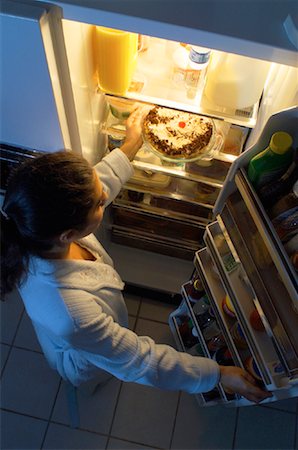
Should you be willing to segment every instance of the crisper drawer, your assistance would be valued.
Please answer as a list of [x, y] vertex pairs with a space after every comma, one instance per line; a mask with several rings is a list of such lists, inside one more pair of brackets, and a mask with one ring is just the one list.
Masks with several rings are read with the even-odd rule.
[[201, 225], [206, 225], [212, 218], [212, 206], [210, 205], [194, 203], [171, 197], [172, 193], [168, 192], [166, 197], [152, 193], [144, 192], [144, 187], [139, 190], [134, 185], [134, 188], [126, 189], [122, 189], [116, 199], [114, 200], [113, 205], [123, 207], [128, 207], [132, 209], [150, 213], [157, 216], [169, 217], [183, 221], [191, 221]]
[[112, 205], [112, 240], [118, 243], [159, 253], [179, 257], [185, 259], [192, 260], [196, 250], [202, 246], [204, 229], [203, 226], [153, 214], [121, 206]]

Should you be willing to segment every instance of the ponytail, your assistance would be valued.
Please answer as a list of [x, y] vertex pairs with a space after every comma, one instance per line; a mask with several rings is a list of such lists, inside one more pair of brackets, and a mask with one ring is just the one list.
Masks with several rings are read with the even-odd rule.
[[22, 280], [23, 276], [27, 271], [29, 256], [28, 250], [25, 245], [14, 223], [11, 219], [4, 217], [3, 213], [0, 214], [1, 236], [1, 264], [0, 268], [1, 272], [1, 300], [4, 300], [5, 295], [13, 290], [16, 285], [16, 282]]
[[1, 212], [1, 296], [11, 291], [25, 280], [31, 255], [42, 256], [43, 252], [51, 249], [57, 237], [63, 232], [69, 229], [74, 229], [81, 231], [86, 225], [87, 218], [94, 201], [94, 176], [93, 169], [85, 159], [71, 152], [60, 151], [53, 153], [48, 153], [19, 165], [9, 178], [4, 203]]

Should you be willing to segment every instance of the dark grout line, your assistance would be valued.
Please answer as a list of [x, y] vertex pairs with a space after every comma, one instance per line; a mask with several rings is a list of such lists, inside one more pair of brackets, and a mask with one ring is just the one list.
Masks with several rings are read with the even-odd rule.
[[44, 356], [43, 352], [41, 351], [26, 347], [23, 347], [19, 345], [13, 345], [12, 347], [16, 349], [24, 350], [26, 351], [30, 351], [34, 353], [40, 354], [40, 355]]
[[181, 391], [179, 391], [177, 403], [173, 425], [170, 439], [170, 443], [169, 448], [172, 448], [172, 444], [174, 436], [175, 429], [177, 420], [178, 411], [181, 399], [181, 395], [182, 395]]
[[43, 418], [32, 415], [25, 413], [19, 412], [8, 408], [2, 407], [1, 406], [0, 410], [11, 413], [22, 416], [45, 422], [49, 421], [48, 420], [48, 419]]
[[115, 418], [118, 405], [123, 385], [123, 382], [121, 382], [117, 397], [115, 404], [114, 410], [110, 426], [109, 430], [108, 437], [106, 445], [106, 450], [109, 444], [110, 438], [111, 433]]
[[43, 447], [47, 434], [51, 422], [51, 418], [53, 414], [53, 413], [56, 403], [57, 398], [60, 390], [60, 388], [62, 384], [62, 378], [60, 378], [59, 384], [57, 390], [53, 403], [50, 413], [46, 429], [45, 430], [44, 436], [42, 441], [41, 443], [41, 447], [39, 448], [43, 449]]
[[[276, 402], [272, 402], [265, 405], [261, 405], [261, 404], [255, 406], [262, 408], [273, 410], [290, 414], [295, 415], [297, 415], [298, 413], [297, 411], [291, 411], [283, 409], [279, 407], [270, 406], [268, 405], [272, 405]], [[292, 398], [290, 397], [285, 399], [283, 400], [289, 400]], [[291, 397], [294, 398], [296, 397]], [[282, 401], [281, 399], [280, 401]], [[297, 407], [296, 408], [297, 410]]]
[[25, 310], [24, 305], [22, 311], [22, 312], [19, 319], [14, 335], [12, 339], [11, 344], [5, 344], [10, 346], [9, 352], [8, 352], [6, 360], [1, 371], [1, 379], [4, 374], [5, 369], [10, 355], [13, 347], [14, 347], [14, 343], [16, 338], [16, 336], [20, 327], [21, 322], [25, 312]]
[[[156, 447], [145, 444], [141, 442], [128, 440], [124, 438], [121, 438], [117, 436], [114, 436], [110, 435], [109, 438], [110, 440], [110, 438], [121, 441], [131, 444], [137, 445], [141, 445], [145, 448], [157, 450], [168, 450], [161, 447]], [[106, 448], [107, 450], [107, 447]]]
[[108, 434], [96, 431], [86, 428], [80, 426], [80, 427], [73, 429], [67, 424], [65, 423], [54, 420], [51, 420], [50, 423], [51, 424], [62, 426], [71, 430], [76, 430], [90, 433], [97, 436], [106, 437], [108, 438], [109, 436]]
[[232, 445], [232, 449], [236, 449], [235, 448], [236, 437], [238, 424], [239, 416], [239, 406], [236, 411], [235, 425], [234, 429]]

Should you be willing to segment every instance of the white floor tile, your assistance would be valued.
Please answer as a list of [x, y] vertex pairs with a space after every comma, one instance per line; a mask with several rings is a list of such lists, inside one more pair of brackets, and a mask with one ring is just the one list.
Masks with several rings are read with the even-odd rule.
[[11, 347], [7, 345], [3, 344], [1, 344], [1, 348], [0, 352], [1, 358], [1, 372], [5, 365], [9, 351]]
[[168, 323], [168, 318], [170, 313], [177, 308], [177, 306], [164, 303], [154, 300], [142, 298], [140, 311], [138, 316], [142, 318], [156, 320], [161, 322]]
[[23, 312], [24, 308], [22, 301], [17, 291], [13, 291], [13, 292], [7, 295], [5, 302], [0, 302], [1, 331], [1, 343], [12, 344], [16, 331], [20, 319]]
[[42, 420], [32, 418], [6, 411], [1, 411], [1, 449], [5, 450], [12, 449], [20, 450], [31, 449], [40, 449], [43, 440], [47, 425], [47, 422]]
[[164, 448], [168, 449], [174, 424], [175, 415], [179, 394], [176, 392], [168, 392], [153, 388], [132, 383], [123, 383], [113, 424], [111, 435], [116, 438], [137, 442], [144, 445]]
[[182, 393], [179, 405], [171, 449], [199, 449], [203, 450], [210, 449], [221, 449], [228, 450], [232, 449], [236, 420], [237, 409], [233, 408], [228, 408], [221, 406], [200, 407], [197, 401], [193, 395]]
[[32, 325], [31, 321], [26, 312], [24, 312], [15, 338], [14, 345], [23, 348], [35, 351], [42, 352], [42, 350], [37, 339], [34, 329]]
[[9, 356], [2, 378], [2, 396], [1, 400], [2, 406], [7, 409], [45, 419], [49, 418], [54, 402], [60, 381], [60, 377], [52, 370], [48, 366], [43, 355], [31, 351], [13, 348]]
[[149, 320], [142, 319], [138, 318], [136, 326], [135, 331], [139, 336], [150, 336], [156, 343], [160, 343], [169, 345], [176, 348], [175, 342], [170, 329], [168, 325], [164, 323], [160, 323]]
[[42, 449], [47, 449], [60, 450], [64, 449], [69, 450], [77, 449], [82, 450], [89, 450], [94, 449], [98, 450], [106, 448], [107, 436], [104, 436], [97, 434], [77, 429], [72, 429], [66, 426], [51, 423], [47, 432], [46, 438]]
[[[97, 389], [92, 396], [84, 394], [78, 390], [78, 403], [80, 419], [80, 426], [79, 428], [104, 434], [108, 434], [111, 426], [121, 382], [117, 379], [113, 379]], [[52, 420], [67, 425], [69, 424], [69, 416], [68, 414], [64, 383], [62, 382], [56, 402], [52, 417]]]
[[284, 449], [289, 450], [294, 449], [296, 420], [296, 415], [286, 412], [279, 411], [274, 409], [255, 406], [251, 406], [251, 407], [239, 408], [239, 413], [235, 444], [235, 449], [248, 449], [253, 450], [257, 449], [280, 450]]

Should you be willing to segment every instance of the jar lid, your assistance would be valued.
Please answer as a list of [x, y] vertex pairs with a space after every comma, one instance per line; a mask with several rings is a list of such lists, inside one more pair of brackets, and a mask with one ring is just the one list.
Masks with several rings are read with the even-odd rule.
[[202, 64], [203, 64], [209, 61], [210, 57], [211, 50], [207, 48], [195, 46], [192, 46], [190, 50], [189, 57], [190, 60], [195, 63]]
[[293, 142], [292, 138], [288, 133], [280, 131], [273, 134], [270, 141], [270, 147], [271, 149], [274, 153], [283, 154], [290, 148]]

